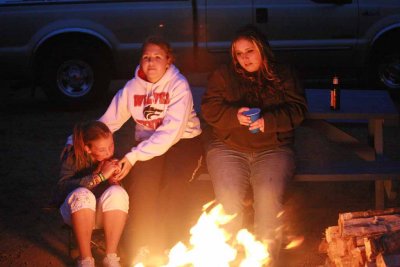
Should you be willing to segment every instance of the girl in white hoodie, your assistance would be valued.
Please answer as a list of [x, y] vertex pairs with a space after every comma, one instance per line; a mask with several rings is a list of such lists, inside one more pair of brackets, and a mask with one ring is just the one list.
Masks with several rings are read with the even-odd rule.
[[142, 254], [148, 249], [152, 252], [158, 253], [168, 248], [180, 239], [183, 231], [189, 231], [189, 226], [185, 224], [185, 206], [188, 202], [186, 197], [189, 181], [196, 167], [201, 154], [200, 136], [201, 132], [200, 123], [193, 106], [193, 100], [189, 85], [185, 78], [173, 64], [173, 57], [170, 45], [159, 37], [150, 37], [143, 43], [140, 64], [136, 69], [134, 78], [127, 82], [123, 89], [117, 92], [107, 110], [99, 120], [105, 123], [114, 133], [131, 117], [135, 122], [135, 144], [119, 162], [122, 171], [115, 177], [122, 181], [126, 188], [130, 197], [130, 212], [122, 243], [122, 252], [126, 255], [129, 265], [134, 262], [128, 258], [138, 253]]

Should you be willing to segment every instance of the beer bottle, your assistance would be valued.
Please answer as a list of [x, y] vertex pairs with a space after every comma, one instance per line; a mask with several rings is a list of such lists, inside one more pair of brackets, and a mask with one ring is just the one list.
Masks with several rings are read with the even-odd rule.
[[340, 108], [340, 94], [339, 79], [337, 75], [334, 75], [332, 82], [332, 86], [330, 90], [330, 106], [331, 110], [339, 110]]

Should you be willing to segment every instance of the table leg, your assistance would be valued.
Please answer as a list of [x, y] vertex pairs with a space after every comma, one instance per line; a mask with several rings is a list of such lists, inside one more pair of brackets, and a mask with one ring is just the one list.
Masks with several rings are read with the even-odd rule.
[[[370, 119], [368, 125], [369, 137], [369, 141], [374, 148], [376, 155], [376, 159], [379, 160], [382, 158], [383, 152], [383, 119]], [[375, 183], [375, 209], [385, 209], [385, 191], [387, 185], [386, 181], [381, 180], [377, 180]]]
[[370, 136], [373, 141], [373, 145], [378, 159], [383, 156], [383, 119], [372, 119], [369, 123], [369, 132]]
[[[369, 121], [369, 140], [372, 140], [376, 155], [377, 160], [382, 160], [383, 156], [383, 127], [384, 119], [373, 119]], [[380, 209], [385, 207], [384, 199], [386, 191], [387, 199], [392, 199], [396, 198], [396, 192], [392, 192], [393, 185], [391, 180], [384, 180], [380, 181], [376, 181], [375, 183], [376, 205], [376, 209]]]

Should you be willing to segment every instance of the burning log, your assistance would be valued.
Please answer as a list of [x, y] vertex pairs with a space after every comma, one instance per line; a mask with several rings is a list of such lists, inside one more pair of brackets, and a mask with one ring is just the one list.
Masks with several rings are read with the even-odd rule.
[[325, 231], [325, 240], [321, 243], [320, 247], [327, 255], [332, 266], [355, 267], [376, 266], [377, 257], [384, 257], [380, 260], [385, 263], [385, 258], [387, 254], [400, 254], [400, 208], [392, 208], [385, 210], [363, 211], [343, 213], [339, 214], [338, 222], [338, 226], [330, 226]]

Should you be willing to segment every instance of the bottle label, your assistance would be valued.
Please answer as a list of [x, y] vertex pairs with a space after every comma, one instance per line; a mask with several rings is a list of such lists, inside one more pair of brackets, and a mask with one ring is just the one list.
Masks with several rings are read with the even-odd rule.
[[336, 109], [336, 92], [335, 90], [331, 90], [330, 93], [330, 105], [332, 109]]

